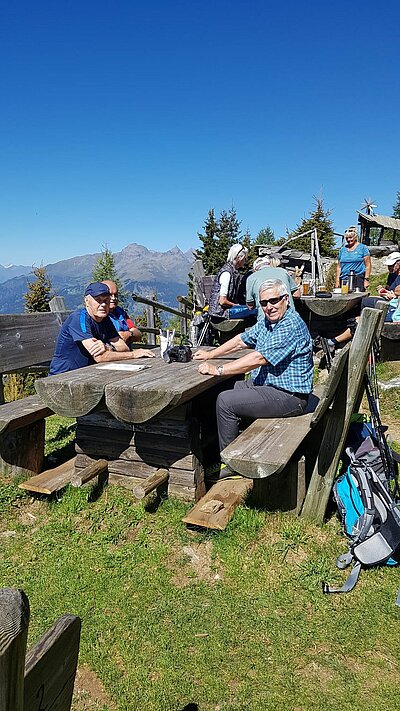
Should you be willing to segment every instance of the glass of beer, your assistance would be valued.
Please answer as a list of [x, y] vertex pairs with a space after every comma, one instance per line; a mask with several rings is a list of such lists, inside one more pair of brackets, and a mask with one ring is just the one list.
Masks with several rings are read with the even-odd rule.
[[310, 286], [309, 282], [305, 281], [304, 280], [302, 287], [302, 292], [304, 296], [307, 296], [309, 293], [309, 286]]
[[347, 279], [342, 279], [341, 284], [341, 291], [342, 295], [345, 295], [349, 293], [349, 283]]

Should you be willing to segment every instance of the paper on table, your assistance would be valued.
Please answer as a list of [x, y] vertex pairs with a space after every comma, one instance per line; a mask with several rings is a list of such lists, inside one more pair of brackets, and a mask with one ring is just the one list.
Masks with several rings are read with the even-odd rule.
[[98, 368], [105, 369], [125, 371], [129, 371], [133, 372], [142, 370], [147, 369], [151, 367], [150, 365], [141, 364], [141, 365], [137, 364], [133, 364], [111, 363], [107, 363], [105, 364], [101, 364], [97, 366]]

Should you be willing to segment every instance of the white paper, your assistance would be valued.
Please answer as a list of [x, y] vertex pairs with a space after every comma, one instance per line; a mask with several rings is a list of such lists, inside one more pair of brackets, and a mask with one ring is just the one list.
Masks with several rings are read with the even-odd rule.
[[105, 364], [101, 364], [97, 366], [97, 368], [111, 370], [128, 371], [133, 372], [143, 370], [151, 367], [150, 365], [140, 364], [142, 365], [137, 364], [133, 364], [111, 363], [107, 363]]

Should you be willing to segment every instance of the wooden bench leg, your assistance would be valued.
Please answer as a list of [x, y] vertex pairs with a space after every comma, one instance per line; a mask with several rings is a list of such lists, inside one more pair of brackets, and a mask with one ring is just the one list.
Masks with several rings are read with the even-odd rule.
[[251, 496], [250, 503], [270, 511], [284, 511], [299, 515], [305, 498], [306, 488], [305, 465], [305, 459], [303, 455], [299, 461], [293, 460], [280, 472], [272, 475], [265, 479], [255, 479], [253, 489]]
[[41, 472], [43, 468], [44, 456], [45, 428], [45, 421], [44, 419], [14, 431], [0, 435], [0, 473], [4, 475], [13, 477], [22, 475], [30, 477]]

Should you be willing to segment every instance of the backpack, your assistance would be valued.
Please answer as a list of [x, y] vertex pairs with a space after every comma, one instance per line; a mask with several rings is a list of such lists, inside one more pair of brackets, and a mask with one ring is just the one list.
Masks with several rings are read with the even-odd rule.
[[[336, 560], [337, 568], [344, 569], [353, 563], [351, 573], [343, 586], [338, 589], [323, 582], [323, 593], [350, 592], [356, 584], [362, 567], [368, 567], [380, 564], [397, 565], [400, 561], [400, 512], [394, 499], [391, 494], [379, 450], [369, 435], [355, 451], [347, 446], [346, 453], [349, 463], [346, 470], [335, 482], [333, 492], [345, 533], [349, 540], [349, 550]], [[400, 606], [400, 590], [395, 604]]]

